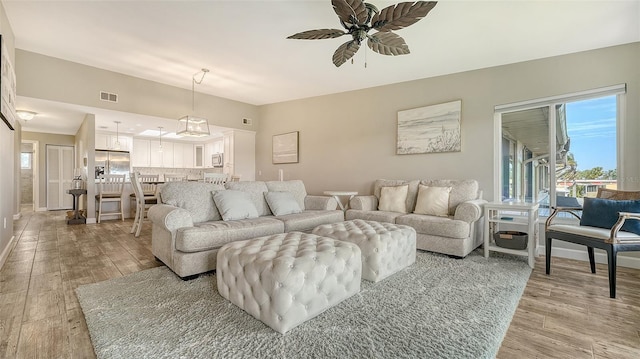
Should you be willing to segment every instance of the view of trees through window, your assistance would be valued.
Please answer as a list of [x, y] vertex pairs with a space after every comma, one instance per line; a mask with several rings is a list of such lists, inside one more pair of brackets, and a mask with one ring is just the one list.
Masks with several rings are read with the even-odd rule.
[[565, 104], [567, 133], [570, 139], [570, 147], [567, 157], [567, 164], [568, 170], [558, 170], [556, 178], [556, 192], [567, 196], [578, 197], [593, 196], [599, 187], [616, 188], [617, 172], [616, 149], [616, 95]]

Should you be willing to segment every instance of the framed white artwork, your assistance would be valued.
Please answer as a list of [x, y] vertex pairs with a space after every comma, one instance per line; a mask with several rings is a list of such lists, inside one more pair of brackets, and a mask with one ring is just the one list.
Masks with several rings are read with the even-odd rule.
[[287, 133], [273, 136], [272, 145], [272, 163], [275, 164], [298, 163], [299, 159], [298, 153], [299, 147], [299, 131]]
[[407, 110], [398, 112], [397, 143], [397, 154], [417, 154], [426, 153], [457, 152], [461, 151], [461, 138], [460, 133], [461, 111], [461, 100], [451, 102]]

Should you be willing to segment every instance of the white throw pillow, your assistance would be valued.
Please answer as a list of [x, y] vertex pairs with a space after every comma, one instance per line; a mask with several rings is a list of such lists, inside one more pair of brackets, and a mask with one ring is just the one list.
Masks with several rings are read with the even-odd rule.
[[408, 191], [408, 185], [404, 185], [400, 186], [391, 186], [381, 187], [381, 194], [379, 203], [378, 210], [392, 212], [407, 213], [407, 209], [406, 202]]
[[265, 198], [273, 214], [276, 216], [299, 213], [303, 212], [300, 207], [300, 206], [291, 192], [281, 191], [270, 191], [264, 193]]
[[442, 216], [448, 216], [449, 198], [452, 187], [433, 187], [422, 185], [419, 186], [416, 207], [413, 213], [420, 214]]
[[213, 199], [224, 221], [254, 218], [258, 218], [259, 215], [255, 206], [251, 200], [250, 195], [246, 192], [235, 190], [225, 190], [213, 192]]

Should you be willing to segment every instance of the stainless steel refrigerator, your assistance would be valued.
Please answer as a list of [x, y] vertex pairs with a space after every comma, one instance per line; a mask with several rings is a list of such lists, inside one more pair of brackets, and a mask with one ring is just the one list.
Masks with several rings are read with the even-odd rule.
[[131, 170], [130, 165], [130, 153], [126, 151], [113, 151], [95, 150], [95, 179], [99, 178], [103, 174], [123, 174], [128, 176]]

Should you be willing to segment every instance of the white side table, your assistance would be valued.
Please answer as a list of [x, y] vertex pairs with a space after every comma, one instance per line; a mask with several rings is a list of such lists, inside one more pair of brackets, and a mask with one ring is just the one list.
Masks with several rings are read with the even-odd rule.
[[[489, 258], [489, 252], [493, 251], [523, 256], [528, 257], [528, 263], [531, 268], [534, 268], [536, 254], [538, 213], [539, 204], [528, 202], [491, 202], [484, 205], [484, 254], [485, 258]], [[528, 238], [527, 249], [519, 250], [500, 247], [496, 245], [492, 237], [494, 230], [496, 230], [500, 223], [525, 227]]]
[[[336, 200], [341, 210], [346, 211], [349, 205], [349, 201], [356, 195], [358, 194], [358, 192], [350, 191], [324, 191], [325, 196], [326, 195], [333, 196]], [[340, 198], [342, 196], [347, 196], [349, 197], [345, 205], [344, 206]]]

